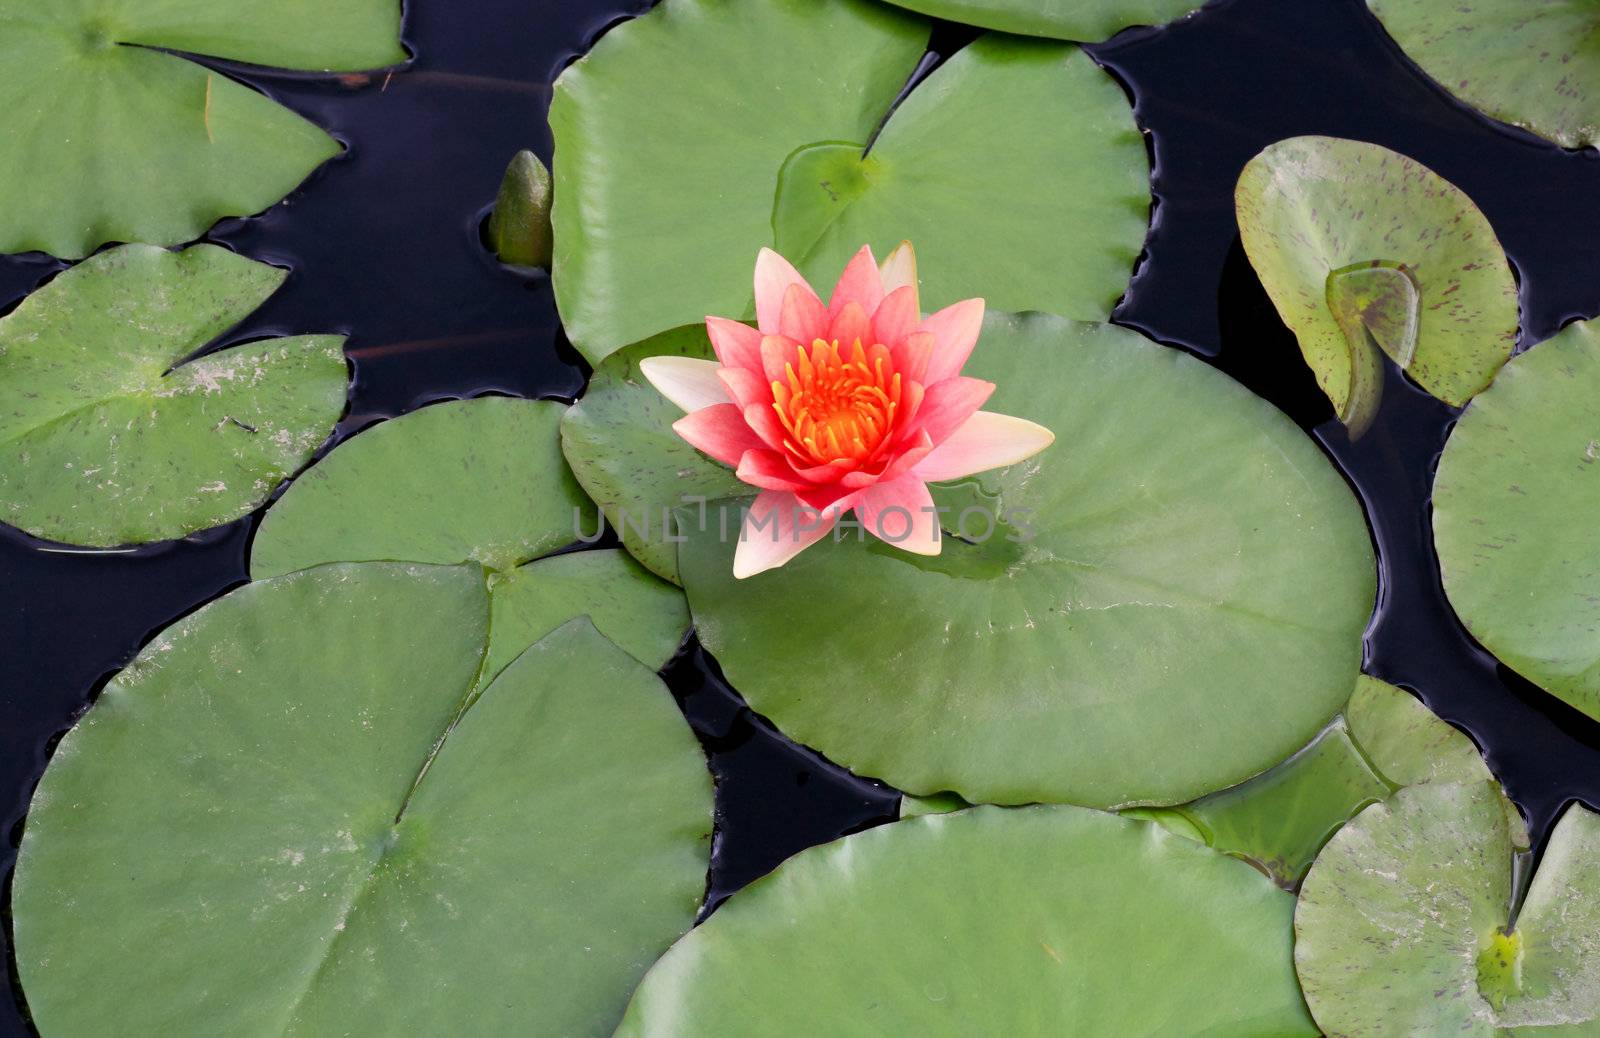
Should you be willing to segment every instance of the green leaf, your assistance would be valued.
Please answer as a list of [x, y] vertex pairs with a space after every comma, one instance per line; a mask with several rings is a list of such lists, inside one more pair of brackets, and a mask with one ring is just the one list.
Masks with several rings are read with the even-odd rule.
[[1522, 127], [1571, 149], [1600, 143], [1600, 61], [1596, 61], [1594, 9], [1586, 2], [1530, 3], [1526, 0], [1368, 0], [1368, 5], [1407, 55], [1448, 92], [1497, 119]]
[[552, 233], [550, 224], [551, 182], [549, 171], [533, 152], [524, 150], [516, 154], [506, 170], [487, 228], [492, 249], [502, 263], [530, 267], [548, 267], [551, 261]]
[[953, 57], [895, 108], [895, 101], [925, 52], [930, 23], [885, 6], [848, 0], [668, 0], [650, 12], [611, 31], [558, 81], [549, 119], [557, 142], [554, 283], [570, 339], [594, 363], [629, 343], [713, 314], [737, 318], [752, 312], [752, 268], [759, 247], [774, 243], [825, 291], [863, 240], [884, 252], [908, 237], [916, 241], [929, 309], [979, 294], [997, 308], [1050, 310], [1102, 320], [1124, 290], [1145, 236], [1150, 205], [1147, 154], [1124, 95], [1114, 81], [1074, 48], [1014, 38], [983, 38]]
[[1106, 319], [1124, 292], [1148, 229], [1150, 204], [1146, 146], [1120, 87], [1075, 46], [987, 35], [956, 53], [896, 109], [864, 158], [861, 145], [825, 144], [796, 151], [781, 170], [773, 222], [776, 247], [825, 291], [864, 241], [884, 257], [901, 239], [915, 242], [924, 298], [942, 303], [980, 295], [995, 309], [1046, 311], [1087, 320]]
[[1556, 826], [1520, 912], [1513, 911], [1514, 843], [1498, 786], [1491, 782], [1416, 785], [1368, 808], [1331, 839], [1307, 876], [1297, 907], [1295, 957], [1302, 988], [1318, 1024], [1330, 1034], [1502, 1035], [1504, 1028], [1553, 1028], [1550, 1034], [1594, 1033], [1600, 1018], [1600, 816], [1574, 805]]
[[252, 342], [189, 359], [262, 303], [282, 283], [285, 272], [207, 244], [176, 253], [145, 245], [127, 245], [101, 253], [56, 277], [0, 322], [0, 519], [41, 538], [95, 547], [168, 539], [231, 521], [251, 512], [330, 435], [344, 407], [347, 377], [341, 336], [312, 336]]
[[1127, 27], [1138, 25], [1161, 25], [1186, 15], [1200, 7], [1203, 0], [889, 0], [896, 5], [934, 17], [1005, 32], [1087, 42], [1102, 42]]
[[330, 561], [386, 560], [449, 564], [474, 561], [493, 571], [505, 571], [575, 540], [578, 532], [593, 529], [592, 507], [570, 475], [560, 453], [558, 429], [565, 406], [557, 402], [485, 397], [437, 404], [379, 424], [346, 441], [300, 477], [266, 513], [252, 547], [251, 572], [258, 580]]
[[339, 152], [339, 145], [325, 132], [252, 89], [169, 51], [307, 71], [348, 71], [395, 64], [407, 59], [399, 39], [401, 6], [398, 0], [274, 0], [269, 4], [232, 0], [124, 0], [116, 3], [0, 1], [0, 139], [0, 253], [38, 250], [69, 258], [83, 257], [108, 240], [171, 245], [198, 238], [220, 217], [251, 215], [281, 200], [322, 163]]
[[[680, 570], [700, 637], [753, 708], [838, 763], [919, 796], [949, 790], [972, 802], [1062, 802], [1101, 806], [1180, 803], [1258, 774], [1309, 741], [1347, 700], [1374, 594], [1374, 559], [1362, 512], [1343, 480], [1311, 441], [1278, 411], [1196, 359], [1117, 327], [1074, 323], [1046, 315], [991, 315], [966, 373], [998, 384], [988, 408], [1039, 422], [1056, 432], [1056, 444], [1035, 458], [938, 493], [936, 500], [984, 511], [945, 516], [954, 533], [936, 558], [913, 556], [844, 529], [778, 570], [740, 582], [731, 576], [737, 516], [724, 540], [714, 518], [680, 547]], [[992, 534], [985, 515], [1002, 519]]]
[[897, 822], [804, 851], [729, 900], [654, 965], [631, 1003], [617, 1035], [686, 1036], [752, 1033], [776, 1034], [877, 1035], [1227, 1035], [1231, 1038], [1279, 1038], [1314, 1034], [1291, 971], [1290, 918], [1294, 901], [1247, 866], [1145, 823], [1072, 807], [1040, 806], [1014, 809], [988, 807]]
[[1354, 437], [1364, 431], [1376, 410], [1382, 381], [1381, 349], [1432, 395], [1458, 406], [1486, 387], [1514, 348], [1518, 326], [1518, 294], [1511, 268], [1488, 221], [1464, 193], [1416, 161], [1373, 144], [1325, 137], [1298, 137], [1271, 145], [1246, 165], [1236, 191], [1237, 215], [1246, 252], [1283, 320], [1293, 330], [1308, 364]]
[[[1296, 887], [1329, 837], [1368, 804], [1384, 799], [1400, 787], [1431, 781], [1486, 781], [1493, 778], [1470, 738], [1433, 714], [1416, 698], [1395, 686], [1361, 675], [1342, 715], [1305, 747], [1270, 770], [1242, 784], [1169, 811], [1182, 817], [1208, 845], [1253, 860], [1284, 887]], [[1517, 810], [1507, 799], [1504, 804], [1521, 846], [1526, 846], [1526, 833]]]
[[569, 553], [539, 560], [491, 578], [491, 639], [479, 686], [486, 685], [528, 646], [575, 617], [588, 616], [600, 632], [653, 671], [661, 669], [679, 648], [691, 624], [686, 603], [678, 589], [657, 579], [620, 550], [612, 549]]
[[1600, 498], [1600, 324], [1579, 322], [1509, 362], [1491, 387], [1475, 400], [1454, 428], [1443, 453], [1433, 488], [1434, 533], [1447, 597], [1465, 625], [1482, 644], [1512, 668], [1589, 715], [1600, 718], [1600, 601], [1593, 593], [1600, 567], [1600, 544], [1580, 517], [1596, 514]]
[[650, 570], [673, 583], [678, 583], [675, 508], [701, 499], [712, 501], [748, 490], [731, 469], [699, 453], [670, 428], [683, 412], [659, 393], [637, 370], [640, 359], [661, 355], [714, 358], [704, 325], [693, 325], [664, 333], [619, 351], [597, 365], [584, 396], [567, 411], [561, 422], [562, 448], [576, 478], [619, 535], [628, 551]]
[[703, 888], [711, 823], [712, 787], [697, 743], [659, 679], [578, 620], [547, 637], [509, 666], [456, 723], [483, 656], [489, 608], [478, 569], [345, 563], [246, 585], [160, 633], [61, 742], [28, 815], [12, 897], [18, 965], [35, 1023], [46, 1034], [97, 1033], [109, 1019], [125, 1034], [609, 1033], [643, 969], [691, 923]]

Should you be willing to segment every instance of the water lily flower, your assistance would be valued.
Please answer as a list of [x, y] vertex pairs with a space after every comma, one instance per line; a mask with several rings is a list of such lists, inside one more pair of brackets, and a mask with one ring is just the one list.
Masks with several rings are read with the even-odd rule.
[[914, 251], [906, 241], [879, 267], [867, 246], [848, 263], [826, 306], [789, 261], [770, 249], [761, 250], [754, 273], [757, 327], [715, 316], [705, 320], [717, 361], [671, 356], [646, 358], [639, 369], [662, 394], [689, 413], [672, 428], [698, 450], [736, 469], [737, 477], [761, 491], [744, 517], [733, 572], [740, 579], [780, 566], [829, 533], [844, 513], [853, 510], [864, 530], [905, 551], [936, 556], [941, 550], [940, 523], [927, 483], [954, 479], [1021, 461], [1052, 443], [1052, 432], [1028, 420], [979, 410], [996, 386], [959, 374], [980, 336], [984, 300], [971, 298], [924, 317], [920, 311]]

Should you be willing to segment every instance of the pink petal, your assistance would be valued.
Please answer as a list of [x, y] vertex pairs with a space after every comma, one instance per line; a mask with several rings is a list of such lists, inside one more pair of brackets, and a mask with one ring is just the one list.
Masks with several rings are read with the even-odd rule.
[[729, 403], [714, 405], [691, 413], [674, 423], [672, 427], [683, 439], [702, 452], [723, 463], [732, 466], [737, 465], [746, 451], [767, 446], [747, 423], [739, 407]]
[[911, 241], [902, 241], [889, 255], [882, 264], [880, 274], [884, 292], [889, 295], [901, 287], [910, 287], [915, 295], [918, 289], [917, 267], [915, 254]]
[[781, 313], [787, 291], [791, 285], [798, 285], [815, 298], [815, 294], [806, 281], [788, 261], [771, 249], [763, 248], [758, 256], [755, 269], [754, 286], [758, 328], [764, 334], [774, 334], [778, 332]]
[[686, 357], [665, 355], [641, 359], [638, 369], [661, 394], [686, 412], [693, 412], [717, 404], [731, 402], [731, 398], [718, 376], [721, 366], [715, 361]]
[[779, 320], [779, 333], [799, 344], [807, 345], [825, 336], [828, 328], [828, 311], [812, 291], [802, 284], [789, 286], [784, 298]]
[[[757, 446], [763, 446], [781, 450], [787, 434], [771, 403], [756, 403], [744, 407], [742, 413], [744, 422], [761, 441]], [[728, 464], [738, 463], [736, 459]]]
[[760, 404], [768, 404], [772, 403], [771, 385], [760, 371], [741, 368], [721, 367], [718, 373], [719, 377], [730, 398], [742, 408]]
[[939, 555], [941, 548], [941, 532], [933, 500], [925, 483], [915, 476], [908, 475], [890, 482], [877, 484], [865, 491], [856, 507], [857, 515], [867, 532], [896, 547], [920, 555]]
[[888, 294], [872, 316], [873, 340], [893, 349], [915, 330], [922, 318], [917, 309], [917, 294], [914, 288], [902, 287]]
[[995, 390], [994, 384], [980, 380], [957, 376], [932, 385], [926, 390], [912, 426], [914, 430], [924, 432], [935, 446], [942, 443], [975, 413]]
[[1050, 430], [1028, 420], [993, 412], [977, 411], [913, 468], [919, 478], [930, 481], [950, 480], [1014, 464], [1035, 454], [1053, 442], [1054, 436]]
[[759, 369], [767, 382], [786, 382], [786, 366], [796, 360], [799, 347], [796, 342], [781, 335], [768, 335], [763, 338], [760, 346], [761, 362]]
[[936, 342], [927, 373], [927, 383], [931, 384], [958, 375], [970, 355], [980, 335], [985, 307], [983, 299], [969, 299], [944, 308], [923, 321], [918, 329], [934, 335]]
[[826, 338], [838, 344], [842, 351], [848, 352], [857, 341], [864, 347], [873, 345], [872, 327], [868, 312], [863, 306], [852, 300], [836, 312]]
[[796, 477], [794, 470], [782, 453], [775, 450], [748, 450], [739, 462], [736, 472], [739, 479], [754, 486], [771, 490], [796, 491], [808, 488], [809, 483]]
[[724, 318], [708, 316], [706, 322], [708, 336], [716, 356], [724, 366], [731, 367], [759, 369], [761, 334], [758, 330], [742, 323]]
[[[836, 319], [846, 305], [856, 303], [869, 315], [875, 311], [884, 298], [884, 289], [878, 268], [869, 246], [864, 245], [848, 263], [834, 289], [828, 307], [829, 313]], [[847, 345], [841, 340], [841, 345]]]
[[734, 560], [733, 573], [736, 579], [743, 579], [782, 565], [828, 534], [838, 519], [838, 509], [819, 513], [800, 502], [793, 493], [766, 489], [755, 499], [744, 519]]
[[935, 339], [930, 333], [917, 331], [905, 336], [897, 345], [892, 346], [892, 356], [895, 370], [905, 378], [921, 384], [925, 384], [927, 368], [935, 345]]

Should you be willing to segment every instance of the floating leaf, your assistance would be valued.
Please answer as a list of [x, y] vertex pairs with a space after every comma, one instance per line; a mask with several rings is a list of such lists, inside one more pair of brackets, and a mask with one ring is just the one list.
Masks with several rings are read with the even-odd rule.
[[487, 684], [528, 646], [575, 617], [588, 616], [600, 632], [652, 670], [660, 670], [679, 648], [691, 623], [684, 598], [676, 588], [655, 578], [619, 549], [572, 552], [536, 561], [491, 578], [491, 634], [488, 655], [478, 684]]
[[1600, 324], [1578, 322], [1508, 363], [1490, 388], [1475, 400], [1454, 428], [1443, 453], [1433, 488], [1434, 533], [1447, 597], [1465, 625], [1482, 644], [1511, 667], [1589, 715], [1600, 718], [1600, 600], [1594, 592], [1600, 571], [1600, 542], [1582, 519], [1600, 506]]
[[1290, 970], [1290, 897], [1245, 865], [1146, 824], [1079, 808], [1039, 806], [1014, 809], [988, 807], [894, 823], [804, 851], [741, 892], [675, 946], [651, 969], [629, 1007], [617, 1035], [687, 1036], [750, 1033], [753, 1018], [767, 1034], [1088, 1035], [1225, 1034], [1235, 1038], [1277, 1038], [1314, 1034]]
[[330, 435], [344, 407], [348, 371], [337, 335], [261, 340], [188, 359], [259, 306], [283, 282], [285, 272], [207, 244], [176, 253], [149, 246], [129, 245], [106, 251], [59, 275], [0, 321], [0, 518], [38, 537], [94, 547], [167, 539], [234, 520], [252, 511]]
[[1199, 8], [1204, 0], [889, 0], [896, 5], [934, 17], [1006, 32], [1088, 42], [1104, 41], [1125, 28], [1138, 25], [1161, 25], [1186, 15]]
[[1513, 913], [1514, 842], [1497, 784], [1479, 782], [1414, 786], [1368, 808], [1330, 840], [1307, 876], [1296, 912], [1296, 962], [1302, 987], [1316, 1021], [1330, 1034], [1437, 1034], [1493, 1036], [1533, 1029], [1539, 1034], [1593, 1034], [1600, 1020], [1600, 816], [1574, 805], [1557, 824], [1520, 912]]
[[679, 507], [741, 493], [747, 489], [731, 469], [701, 454], [670, 428], [684, 414], [639, 374], [638, 361], [652, 356], [667, 355], [711, 359], [714, 355], [703, 325], [692, 325], [659, 335], [608, 356], [595, 369], [584, 396], [568, 410], [561, 423], [562, 448], [574, 474], [633, 556], [655, 573], [677, 584], [677, 529], [672, 513]]
[[1058, 445], [1031, 460], [936, 493], [951, 533], [939, 557], [912, 556], [845, 530], [843, 543], [822, 542], [780, 570], [739, 582], [730, 575], [736, 534], [723, 539], [715, 518], [680, 547], [680, 570], [701, 639], [751, 705], [796, 739], [860, 773], [880, 777], [914, 795], [950, 791], [976, 802], [1052, 801], [1102, 806], [1180, 803], [1256, 775], [1309, 741], [1347, 700], [1374, 594], [1373, 556], [1365, 521], [1346, 484], [1309, 439], [1272, 407], [1198, 360], [1113, 326], [1077, 324], [1046, 315], [992, 315], [967, 371], [999, 386], [987, 407], [1047, 425]]
[[[1287, 888], [1297, 885], [1328, 838], [1367, 805], [1385, 798], [1404, 786], [1431, 781], [1486, 781], [1493, 778], [1471, 739], [1430, 712], [1419, 700], [1399, 688], [1362, 675], [1341, 716], [1296, 754], [1268, 771], [1240, 785], [1165, 811], [1182, 818], [1205, 844], [1253, 860]], [[1508, 818], [1514, 819], [1520, 845], [1526, 845], [1526, 835], [1514, 806], [1505, 801]]]
[[1461, 405], [1486, 386], [1514, 348], [1518, 325], [1517, 289], [1510, 266], [1486, 218], [1464, 193], [1416, 161], [1373, 144], [1325, 137], [1298, 137], [1271, 145], [1247, 164], [1236, 189], [1237, 215], [1246, 252], [1283, 320], [1293, 330], [1308, 364], [1354, 437], [1364, 431], [1376, 410], [1383, 376], [1378, 350], [1387, 354], [1426, 390], [1447, 403]]
[[252, 546], [251, 572], [260, 579], [331, 561], [387, 560], [450, 564], [473, 561], [500, 572], [574, 541], [579, 528], [592, 529], [591, 506], [568, 472], [560, 451], [558, 428], [565, 406], [556, 402], [488, 397], [436, 404], [370, 428], [340, 446], [302, 476], [267, 512]]
[[525, 150], [517, 153], [507, 168], [487, 227], [492, 250], [502, 263], [530, 267], [548, 267], [551, 261], [552, 235], [550, 222], [551, 182], [549, 171], [533, 152]]
[[704, 886], [712, 800], [711, 782], [695, 739], [660, 680], [578, 620], [560, 629], [513, 662], [455, 724], [484, 654], [489, 606], [478, 569], [349, 563], [246, 585], [164, 631], [116, 678], [56, 752], [28, 815], [12, 897], [18, 966], [34, 1020], [44, 1034], [98, 1033], [110, 1019], [126, 1034], [609, 1033], [646, 965], [691, 924]]
[[340, 148], [327, 133], [256, 91], [173, 52], [307, 71], [351, 71], [395, 64], [407, 59], [399, 39], [401, 6], [398, 0], [275, 0], [271, 3], [183, 0], [123, 0], [113, 4], [0, 0], [0, 136], [6, 143], [0, 162], [0, 253], [39, 250], [69, 258], [83, 257], [108, 240], [172, 245], [200, 237], [218, 218], [253, 214], [279, 201]]
[[1456, 97], [1495, 118], [1525, 128], [1571, 149], [1600, 143], [1600, 65], [1594, 53], [1595, 12], [1587, 3], [1550, 2], [1534, 3], [1524, 0], [1368, 0], [1369, 7], [1412, 60]]
[[[1124, 290], [1148, 228], [1148, 157], [1124, 95], [1113, 80], [1073, 47], [1014, 38], [983, 38], [953, 57], [888, 115], [926, 49], [930, 23], [890, 8], [857, 0], [668, 0], [643, 16], [613, 29], [558, 81], [549, 119], [557, 142], [554, 282], [564, 323], [574, 343], [592, 363], [642, 338], [716, 314], [737, 316], [753, 310], [749, 266], [760, 245], [777, 243], [818, 283], [866, 240], [883, 252], [912, 236], [929, 276], [922, 297], [930, 308], [981, 294], [995, 307], [1048, 310], [1103, 320]], [[773, 75], [773, 55], [782, 55], [782, 75]], [[861, 156], [882, 123], [870, 156]]]
[[614, 551], [583, 552], [520, 565], [593, 530], [592, 506], [576, 485], [561, 456], [557, 430], [566, 406], [553, 402], [489, 397], [437, 404], [378, 425], [349, 440], [299, 478], [265, 516], [252, 547], [251, 572], [258, 580], [332, 561], [476, 562], [490, 570], [494, 637], [480, 683], [486, 683], [527, 646], [574, 617], [589, 615], [599, 630], [652, 669], [659, 669], [677, 650], [689, 623], [682, 595]]

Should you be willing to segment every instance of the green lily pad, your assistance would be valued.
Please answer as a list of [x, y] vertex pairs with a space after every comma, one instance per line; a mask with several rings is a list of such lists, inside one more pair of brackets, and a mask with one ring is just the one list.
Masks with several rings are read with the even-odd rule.
[[561, 456], [558, 432], [566, 407], [556, 402], [489, 397], [432, 405], [367, 430], [341, 446], [299, 478], [267, 513], [252, 545], [251, 572], [257, 580], [333, 561], [401, 561], [441, 564], [476, 562], [487, 569], [493, 614], [490, 652], [478, 684], [486, 684], [529, 645], [574, 617], [588, 615], [603, 634], [655, 671], [677, 651], [690, 622], [682, 595], [614, 550], [582, 552], [529, 562], [594, 530], [593, 506], [578, 487]]
[[689, 531], [678, 562], [700, 638], [754, 709], [836, 762], [917, 795], [948, 791], [978, 803], [1066, 802], [1100, 807], [1181, 803], [1256, 775], [1309, 741], [1347, 701], [1374, 595], [1374, 558], [1362, 512], [1345, 483], [1312, 442], [1283, 415], [1204, 363], [1124, 329], [1037, 315], [991, 315], [966, 372], [999, 386], [987, 407], [1041, 423], [1056, 432], [1057, 446], [1026, 462], [980, 476], [965, 488], [941, 489], [935, 500], [994, 500], [1000, 523], [958, 521], [940, 556], [916, 557], [851, 533], [818, 544], [781, 569], [744, 581], [731, 577], [738, 521], [724, 540], [715, 521]]
[[353, 71], [400, 63], [408, 57], [400, 44], [401, 4], [396, 0], [274, 0], [270, 4], [233, 0], [127, 0], [115, 3], [0, 1], [0, 139], [0, 253], [39, 250], [67, 258], [83, 257], [108, 240], [171, 245], [199, 238], [218, 218], [256, 213], [281, 200], [340, 147], [326, 132], [247, 86], [171, 52], [181, 52], [304, 71]]
[[1434, 534], [1447, 596], [1465, 625], [1482, 644], [1512, 668], [1589, 715], [1600, 718], [1600, 599], [1593, 594], [1600, 567], [1600, 541], [1584, 521], [1600, 504], [1600, 324], [1579, 322], [1513, 359], [1456, 424], [1443, 453], [1433, 487]]
[[[713, 314], [734, 317], [752, 312], [752, 267], [760, 246], [777, 245], [817, 284], [831, 284], [846, 257], [868, 241], [883, 253], [907, 237], [915, 239], [929, 309], [980, 294], [995, 308], [1047, 310], [1085, 319], [1104, 319], [1124, 290], [1146, 234], [1150, 201], [1147, 152], [1121, 88], [1074, 47], [1015, 38], [985, 37], [954, 56], [894, 108], [897, 97], [925, 51], [930, 23], [892, 8], [859, 0], [669, 0], [609, 32], [557, 82], [549, 119], [556, 139], [553, 283], [571, 341], [594, 363], [627, 344]], [[773, 75], [774, 55], [781, 55], [782, 75]]]
[[578, 620], [522, 654], [460, 715], [485, 651], [489, 605], [478, 568], [336, 564], [244, 586], [159, 634], [62, 741], [37, 791], [26, 825], [12, 897], [18, 966], [34, 1020], [44, 1034], [98, 1033], [112, 1019], [123, 1034], [609, 1033], [646, 966], [691, 924], [704, 887], [712, 804], [711, 781], [697, 742], [659, 679]]
[[593, 530], [592, 506], [569, 473], [561, 454], [558, 432], [564, 406], [558, 402], [486, 397], [432, 405], [366, 430], [342, 444], [298, 479], [264, 516], [251, 550], [251, 576], [262, 579], [330, 561], [386, 560], [449, 564], [474, 561], [493, 571], [505, 571], [575, 540], [579, 531]]
[[1130, 26], [1161, 25], [1187, 15], [1202, 6], [1202, 0], [889, 0], [894, 4], [929, 16], [1005, 32], [1087, 42], [1101, 42]]
[[1596, 24], [1594, 6], [1585, 2], [1531, 3], [1526, 0], [1368, 0], [1368, 5], [1405, 53], [1452, 95], [1499, 120], [1522, 127], [1571, 149], [1600, 143], [1600, 61], [1596, 60]]
[[662, 355], [715, 359], [703, 324], [670, 331], [617, 351], [596, 366], [584, 396], [568, 409], [561, 422], [562, 449], [578, 482], [599, 507], [609, 525], [617, 531], [626, 549], [653, 573], [678, 583], [675, 508], [701, 500], [712, 501], [748, 490], [731, 469], [703, 455], [670, 428], [684, 413], [655, 389], [638, 371], [639, 360]]
[[479, 685], [486, 685], [528, 646], [575, 617], [588, 616], [600, 632], [653, 671], [661, 669], [680, 647], [691, 623], [686, 603], [678, 589], [655, 578], [619, 549], [572, 552], [532, 562], [491, 579], [491, 638]]
[[[1399, 688], [1363, 675], [1340, 717], [1292, 757], [1248, 782], [1166, 811], [1180, 816], [1207, 845], [1253, 860], [1284, 887], [1296, 887], [1329, 837], [1369, 804], [1385, 799], [1401, 787], [1432, 781], [1487, 781], [1494, 778], [1470, 738], [1433, 714], [1419, 700]], [[1527, 836], [1514, 806], [1504, 803], [1524, 847]]]
[[1309, 872], [1296, 911], [1296, 963], [1303, 990], [1317, 1022], [1330, 1034], [1435, 1034], [1496, 1036], [1510, 1033], [1593, 1034], [1600, 1024], [1600, 816], [1574, 805], [1557, 824], [1520, 912], [1513, 911], [1515, 848], [1496, 784], [1478, 782], [1416, 785], [1370, 807], [1332, 838]]
[[804, 851], [729, 900], [653, 966], [628, 1009], [617, 1035], [685, 1036], [750, 1033], [753, 1018], [764, 1034], [905, 1035], [1223, 1035], [1260, 1038], [1314, 1035], [1289, 965], [1292, 899], [1245, 865], [1143, 823], [1070, 806], [987, 808], [897, 822]]
[[340, 336], [305, 336], [248, 343], [190, 359], [200, 349], [244, 318], [278, 288], [286, 273], [207, 244], [176, 253], [145, 245], [129, 245], [106, 251], [60, 274], [0, 321], [0, 519], [45, 539], [96, 547], [169, 539], [237, 519], [253, 510], [330, 435], [345, 405], [347, 370]]
[[1416, 161], [1373, 144], [1327, 137], [1299, 137], [1272, 144], [1246, 166], [1236, 190], [1237, 215], [1246, 252], [1282, 319], [1295, 333], [1308, 364], [1354, 437], [1364, 431], [1376, 410], [1382, 383], [1380, 349], [1432, 395], [1458, 407], [1487, 386], [1515, 346], [1519, 315], [1516, 284], [1507, 259], [1487, 219], [1464, 193]]

